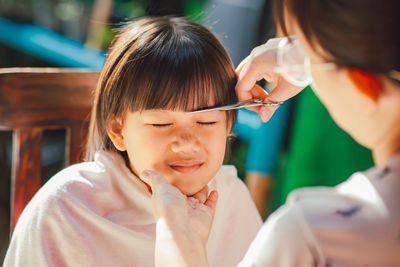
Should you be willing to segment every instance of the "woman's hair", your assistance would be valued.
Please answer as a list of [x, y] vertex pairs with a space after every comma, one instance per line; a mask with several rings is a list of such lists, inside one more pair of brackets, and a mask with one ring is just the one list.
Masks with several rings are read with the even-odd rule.
[[[106, 129], [111, 118], [118, 117], [122, 118], [127, 111], [140, 111], [148, 109], [191, 110], [202, 108], [212, 105], [222, 105], [231, 104], [238, 101], [234, 90], [236, 82], [236, 77], [233, 65], [229, 56], [223, 46], [213, 34], [203, 26], [182, 18], [164, 17], [147, 17], [128, 23], [120, 32], [115, 39], [109, 51], [96, 89], [94, 105], [92, 111], [86, 155], [86, 160], [92, 160], [95, 150], [117, 151], [108, 136]], [[236, 117], [236, 111], [226, 111], [227, 120], [234, 121]], [[125, 153], [119, 153], [126, 157]]]
[[340, 67], [355, 68], [366, 72], [388, 76], [393, 71], [400, 71], [400, 0], [385, 0], [381, 1], [371, 0], [275, 0], [273, 9], [277, 26], [281, 29], [284, 35], [289, 35], [286, 23], [288, 21], [287, 14], [295, 20], [303, 32], [311, 46], [315, 48], [318, 44], [328, 55], [324, 59], [335, 63]]

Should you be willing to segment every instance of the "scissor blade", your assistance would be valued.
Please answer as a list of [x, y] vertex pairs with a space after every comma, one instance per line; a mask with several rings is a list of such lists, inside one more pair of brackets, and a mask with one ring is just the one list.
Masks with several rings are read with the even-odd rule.
[[228, 110], [237, 109], [241, 107], [237, 105], [228, 105], [226, 106], [222, 106], [218, 107], [208, 108], [197, 110], [189, 112], [187, 112], [191, 114], [195, 113], [199, 113], [213, 111], [224, 111]]
[[282, 104], [283, 104], [283, 102], [279, 102], [275, 103], [271, 102], [255, 101], [247, 101], [243, 102], [240, 102], [236, 104], [210, 108], [202, 109], [189, 112], [187, 112], [192, 114], [195, 113], [199, 113], [203, 112], [214, 111], [225, 110], [223, 111], [237, 109], [242, 108], [258, 106], [262, 105], [265, 106], [278, 106]]

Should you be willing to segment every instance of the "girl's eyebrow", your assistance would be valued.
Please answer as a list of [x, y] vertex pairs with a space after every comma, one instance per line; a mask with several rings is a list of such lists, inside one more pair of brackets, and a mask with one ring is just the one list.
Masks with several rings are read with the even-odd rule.
[[174, 114], [174, 112], [185, 113], [185, 115], [194, 115], [195, 117], [202, 118], [208, 117], [210, 116], [215, 117], [225, 112], [225, 111], [218, 110], [216, 111], [209, 111], [202, 113], [194, 114], [190, 114], [190, 111], [176, 111], [160, 109], [152, 109], [150, 110], [144, 110], [140, 112], [140, 115], [143, 116], [169, 116]]
[[141, 116], [142, 115], [146, 115], [159, 114], [161, 113], [164, 114], [168, 114], [168, 110], [158, 109], [149, 109], [151, 110], [147, 109], [149, 110], [144, 110], [140, 111]]
[[195, 117], [205, 119], [210, 117], [213, 118], [218, 118], [226, 112], [224, 111], [210, 111], [206, 112], [190, 114], [190, 112], [185, 113], [188, 115], [191, 115]]
[[140, 116], [143, 117], [150, 117], [165, 118], [169, 118], [171, 114], [166, 110], [156, 109], [152, 110], [144, 110], [139, 113]]
[[[224, 110], [216, 110], [212, 111], [206, 111], [208, 112], [197, 113], [197, 115], [218, 115], [225, 112]], [[190, 113], [189, 111], [188, 113]]]

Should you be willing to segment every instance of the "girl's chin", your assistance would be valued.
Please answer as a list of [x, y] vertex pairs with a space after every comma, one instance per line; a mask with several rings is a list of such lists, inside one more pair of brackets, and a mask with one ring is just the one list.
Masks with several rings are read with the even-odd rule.
[[173, 185], [177, 187], [181, 192], [183, 194], [189, 197], [192, 196], [198, 192], [203, 188], [204, 188], [205, 185], [202, 187], [201, 188], [195, 187], [192, 186], [192, 187], [176, 185], [172, 184]]
[[[207, 173], [205, 174], [201, 173], [203, 174], [197, 175], [177, 176], [171, 175], [173, 176], [166, 176], [168, 183], [178, 188], [181, 192], [183, 194], [187, 196], [191, 196], [197, 193], [203, 189], [209, 182], [212, 178], [212, 177], [208, 179], [204, 179], [204, 176], [211, 176], [211, 175]], [[190, 179], [187, 178], [190, 177]]]
[[183, 194], [187, 196], [188, 197], [189, 197], [197, 193], [200, 190], [187, 189], [185, 188], [183, 189], [179, 187], [178, 188], [181, 192]]

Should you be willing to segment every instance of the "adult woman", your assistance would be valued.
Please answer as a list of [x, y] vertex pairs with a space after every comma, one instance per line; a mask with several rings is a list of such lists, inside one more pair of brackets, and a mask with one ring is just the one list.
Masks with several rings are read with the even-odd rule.
[[[312, 88], [340, 127], [350, 134], [356, 141], [372, 150], [376, 167], [365, 172], [352, 175], [345, 183], [333, 188], [302, 189], [294, 192], [289, 198], [287, 203], [267, 220], [242, 262], [243, 266], [359, 266], [400, 266], [400, 142], [400, 37], [398, 27], [400, 20], [398, 13], [400, 2], [393, 0], [378, 1], [372, 0], [282, 0], [275, 1], [275, 14], [278, 28], [286, 38], [273, 40], [253, 51], [238, 68], [239, 78], [237, 93], [240, 100], [263, 97], [264, 93], [254, 86], [255, 82], [262, 78], [275, 81], [278, 85], [266, 99], [270, 101], [282, 101], [294, 96], [312, 81]], [[176, 220], [164, 215], [175, 208], [165, 202], [166, 194], [170, 200], [173, 195], [168, 185], [156, 182], [163, 179], [156, 175], [148, 175], [148, 179], [154, 186], [154, 203], [158, 210], [155, 215], [162, 218], [163, 229], [168, 231], [169, 235], [162, 234], [158, 242], [158, 249], [169, 243], [179, 247], [189, 240], [198, 247], [197, 251], [180, 250], [183, 263], [193, 262], [206, 264], [201, 246], [207, 224], [195, 225], [203, 234], [181, 235], [193, 230], [183, 216]], [[212, 214], [216, 194], [211, 194], [212, 198], [200, 206], [200, 217], [205, 221], [205, 215]], [[267, 121], [275, 110], [269, 107], [255, 109], [263, 121]], [[158, 253], [160, 259], [173, 261], [177, 259]], [[180, 208], [193, 213], [181, 202]], [[170, 243], [172, 235], [177, 239]]]

